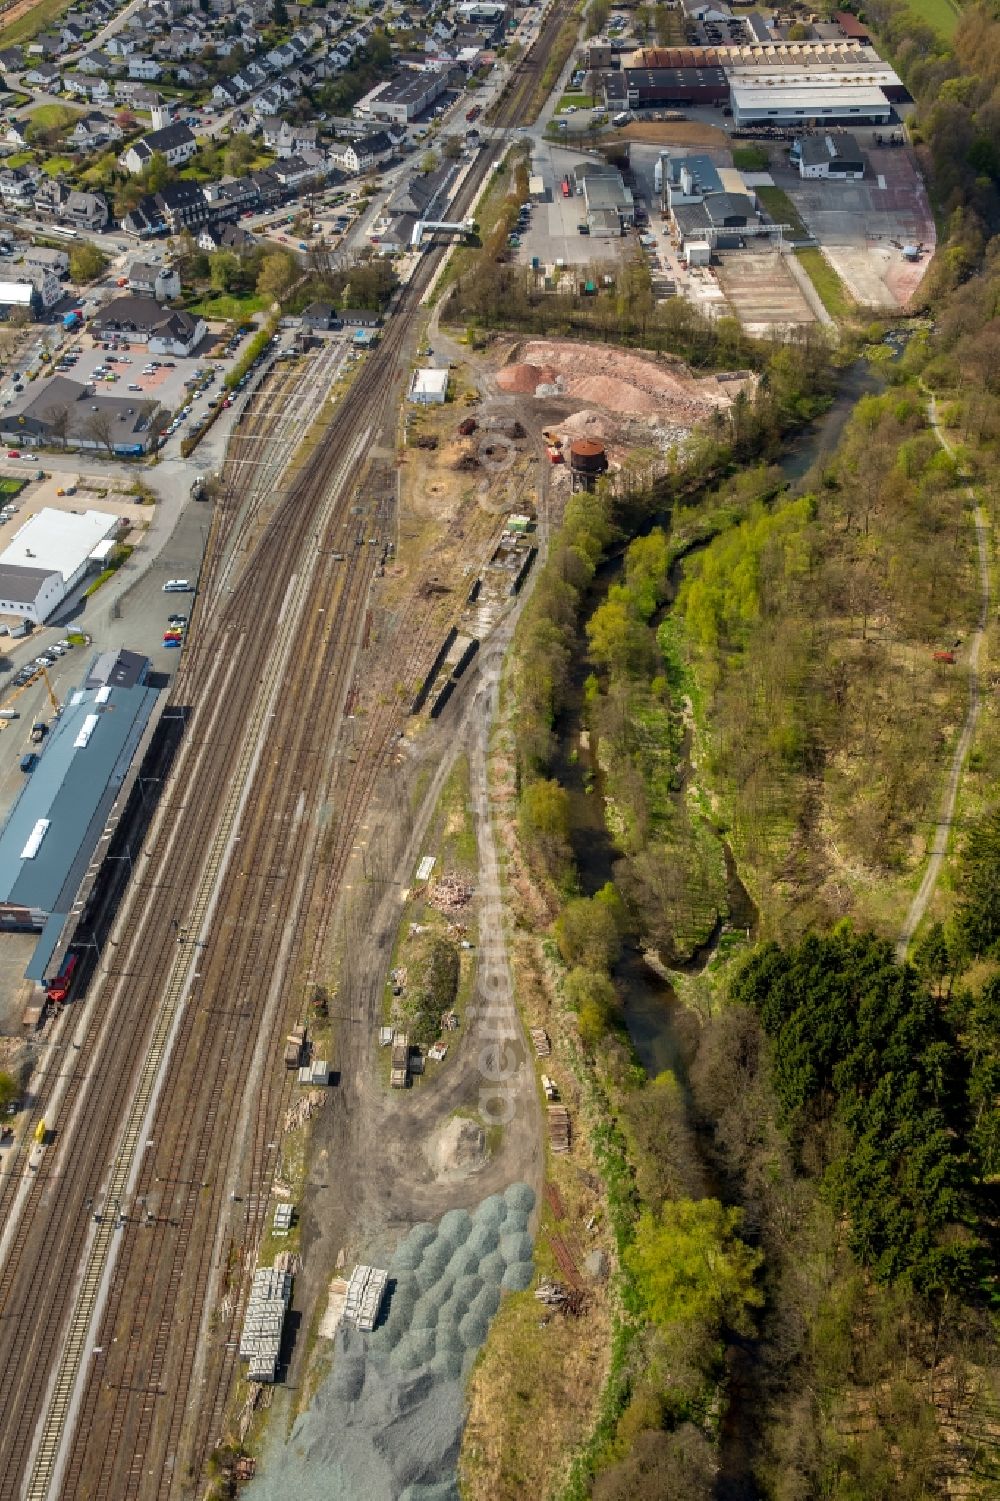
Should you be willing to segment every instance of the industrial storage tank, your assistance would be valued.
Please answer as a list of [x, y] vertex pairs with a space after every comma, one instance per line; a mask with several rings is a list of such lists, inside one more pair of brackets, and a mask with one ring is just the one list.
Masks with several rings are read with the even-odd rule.
[[569, 465], [573, 480], [574, 489], [578, 486], [591, 489], [599, 476], [608, 470], [608, 461], [606, 452], [602, 444], [589, 439], [577, 439], [569, 447]]

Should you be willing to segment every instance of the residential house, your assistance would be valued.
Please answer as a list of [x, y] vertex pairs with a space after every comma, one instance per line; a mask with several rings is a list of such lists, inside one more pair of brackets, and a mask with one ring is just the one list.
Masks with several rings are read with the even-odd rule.
[[313, 302], [305, 307], [301, 315], [301, 321], [303, 326], [311, 330], [324, 332], [339, 329], [342, 325], [338, 314], [331, 304], [324, 302]]
[[170, 233], [175, 234], [185, 229], [197, 229], [215, 216], [212, 206], [208, 203], [200, 186], [190, 181], [183, 181], [166, 186], [161, 192], [153, 195], [161, 222], [165, 223]]
[[204, 338], [207, 331], [203, 319], [181, 311], [161, 307], [154, 298], [129, 294], [114, 299], [102, 307], [92, 320], [90, 327], [95, 337], [124, 336], [131, 342], [145, 344], [151, 353], [189, 357]]
[[163, 70], [162, 66], [155, 58], [134, 54], [128, 57], [128, 78], [145, 81], [154, 81], [161, 77]]
[[31, 244], [24, 252], [22, 262], [29, 271], [47, 271], [58, 279], [62, 279], [69, 273], [69, 253], [64, 250]]
[[127, 271], [129, 291], [135, 294], [152, 297], [160, 304], [181, 296], [181, 282], [179, 273], [175, 267], [137, 261], [130, 264]]
[[99, 111], [92, 111], [80, 117], [73, 129], [71, 139], [83, 149], [107, 142], [121, 140], [124, 132], [114, 119]]
[[0, 169], [0, 200], [5, 208], [23, 211], [30, 208], [34, 200], [37, 189], [37, 176], [24, 167]]
[[111, 96], [111, 87], [106, 79], [88, 74], [68, 72], [64, 76], [64, 85], [66, 92], [81, 97], [87, 98], [95, 102], [103, 102], [109, 100]]
[[146, 195], [135, 208], [126, 213], [121, 222], [124, 234], [137, 239], [145, 239], [166, 233], [167, 226], [154, 196]]
[[50, 62], [36, 62], [24, 72], [24, 82], [30, 86], [48, 92], [59, 92], [61, 85], [61, 74], [60, 69]]
[[126, 31], [121, 31], [105, 39], [103, 45], [106, 52], [113, 57], [128, 58], [136, 49], [136, 39]]
[[60, 55], [68, 49], [57, 34], [51, 33], [43, 33], [35, 37], [28, 43], [27, 50], [29, 56], [45, 59], [51, 59]]
[[199, 63], [195, 62], [180, 63], [174, 71], [178, 82], [185, 83], [192, 87], [203, 87], [208, 81], [210, 76], [207, 69]]
[[179, 166], [187, 162], [197, 149], [195, 137], [187, 125], [173, 124], [164, 128], [150, 133], [133, 142], [120, 158], [120, 162], [133, 176], [143, 172], [156, 154], [162, 155], [170, 166]]
[[241, 99], [251, 95], [261, 82], [251, 74], [248, 68], [243, 67], [231, 76], [230, 83]]
[[238, 101], [239, 96], [236, 90], [228, 80], [222, 80], [214, 85], [211, 96], [214, 103], [224, 109], [234, 106]]
[[57, 179], [43, 177], [38, 187], [34, 202], [34, 210], [41, 218], [49, 218], [72, 227], [92, 232], [104, 230], [110, 219], [108, 204], [101, 194], [81, 192], [71, 189]]
[[228, 250], [238, 254], [246, 254], [256, 246], [258, 238], [237, 224], [225, 223], [217, 226], [206, 226], [198, 236], [197, 243], [200, 249], [210, 252], [220, 249]]
[[286, 191], [291, 191], [310, 181], [314, 181], [324, 175], [323, 166], [310, 163], [299, 156], [292, 156], [274, 163], [270, 170], [278, 181]]
[[269, 117], [263, 123], [263, 139], [265, 147], [269, 150], [274, 151], [279, 158], [286, 158], [305, 150], [315, 150], [317, 143], [317, 131], [315, 126], [296, 126], [275, 117]]
[[266, 61], [275, 72], [291, 67], [298, 59], [298, 55], [289, 42], [281, 44], [269, 51], [266, 55]]
[[285, 102], [284, 94], [275, 84], [271, 84], [260, 93], [252, 102], [250, 107], [255, 116], [262, 122], [269, 116], [277, 114]]
[[79, 60], [79, 65], [82, 71], [100, 76], [113, 76], [120, 72], [123, 66], [122, 60], [113, 58], [102, 50], [97, 49], [83, 55]]
[[22, 49], [17, 46], [0, 50], [0, 73], [20, 72], [24, 65], [24, 55]]
[[74, 49], [82, 44], [84, 36], [84, 28], [67, 21], [60, 29], [60, 38], [68, 49]]
[[6, 132], [5, 139], [11, 144], [23, 149], [28, 144], [27, 123], [23, 121], [12, 120]]
[[380, 131], [349, 142], [332, 153], [332, 158], [338, 167], [353, 175], [369, 171], [392, 155], [394, 144], [388, 132]]

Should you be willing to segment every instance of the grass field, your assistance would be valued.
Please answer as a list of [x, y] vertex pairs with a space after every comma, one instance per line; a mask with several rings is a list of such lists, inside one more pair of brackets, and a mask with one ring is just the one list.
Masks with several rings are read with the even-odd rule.
[[54, 20], [68, 10], [71, 0], [40, 0], [27, 11], [7, 24], [0, 25], [0, 45], [5, 47], [28, 40], [51, 25]]
[[42, 166], [42, 171], [49, 176], [55, 176], [71, 172], [76, 164], [72, 158], [67, 156], [55, 156], [46, 160]]
[[66, 105], [55, 103], [39, 106], [30, 113], [29, 119], [31, 123], [43, 129], [52, 129], [73, 122], [75, 116], [81, 112]]
[[842, 321], [856, 310], [856, 305], [837, 273], [823, 255], [819, 248], [804, 248], [795, 252], [827, 311], [835, 320]]
[[564, 110], [568, 104], [578, 109], [588, 109], [594, 107], [598, 102], [594, 96], [581, 92], [567, 92], [561, 96], [555, 111], [557, 113]]
[[765, 147], [755, 145], [733, 146], [733, 166], [742, 171], [766, 171], [770, 162], [769, 153]]
[[907, 0], [907, 7], [912, 14], [932, 27], [942, 36], [950, 40], [956, 28], [961, 13], [959, 5], [949, 0]]
[[27, 165], [34, 159], [32, 151], [25, 151], [16, 153], [5, 159], [4, 165], [11, 170]]
[[757, 196], [772, 222], [790, 225], [793, 236], [808, 238], [808, 231], [792, 201], [782, 188], [773, 186], [755, 188]]
[[254, 294], [240, 296], [229, 294], [220, 294], [207, 297], [189, 307], [188, 311], [208, 319], [234, 321], [243, 319], [258, 311], [265, 309], [270, 304], [267, 297]]

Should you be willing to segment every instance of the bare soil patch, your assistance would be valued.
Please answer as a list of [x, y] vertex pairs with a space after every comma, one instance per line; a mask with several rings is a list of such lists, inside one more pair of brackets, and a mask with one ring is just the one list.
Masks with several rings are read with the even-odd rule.
[[656, 144], [674, 144], [689, 147], [715, 148], [725, 153], [725, 161], [729, 160], [730, 144], [725, 132], [718, 127], [695, 121], [686, 121], [670, 122], [633, 122], [605, 139], [626, 140]]
[[563, 394], [623, 416], [654, 416], [666, 421], [693, 423], [707, 418], [714, 410], [729, 408], [731, 397], [714, 378], [698, 379], [681, 362], [668, 362], [605, 346], [555, 340], [531, 340], [520, 348], [518, 360], [499, 371], [496, 384], [503, 390], [519, 394], [537, 392], [540, 385], [543, 395]]

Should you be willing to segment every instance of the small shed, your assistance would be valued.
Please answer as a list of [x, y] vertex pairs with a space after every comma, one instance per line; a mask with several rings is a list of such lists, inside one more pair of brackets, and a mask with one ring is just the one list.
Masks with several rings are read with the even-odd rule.
[[421, 368], [414, 372], [409, 393], [409, 400], [414, 403], [423, 405], [444, 404], [447, 397], [449, 375], [447, 369]]
[[684, 250], [685, 259], [688, 266], [709, 266], [711, 261], [711, 244], [707, 241], [689, 241], [685, 243]]

